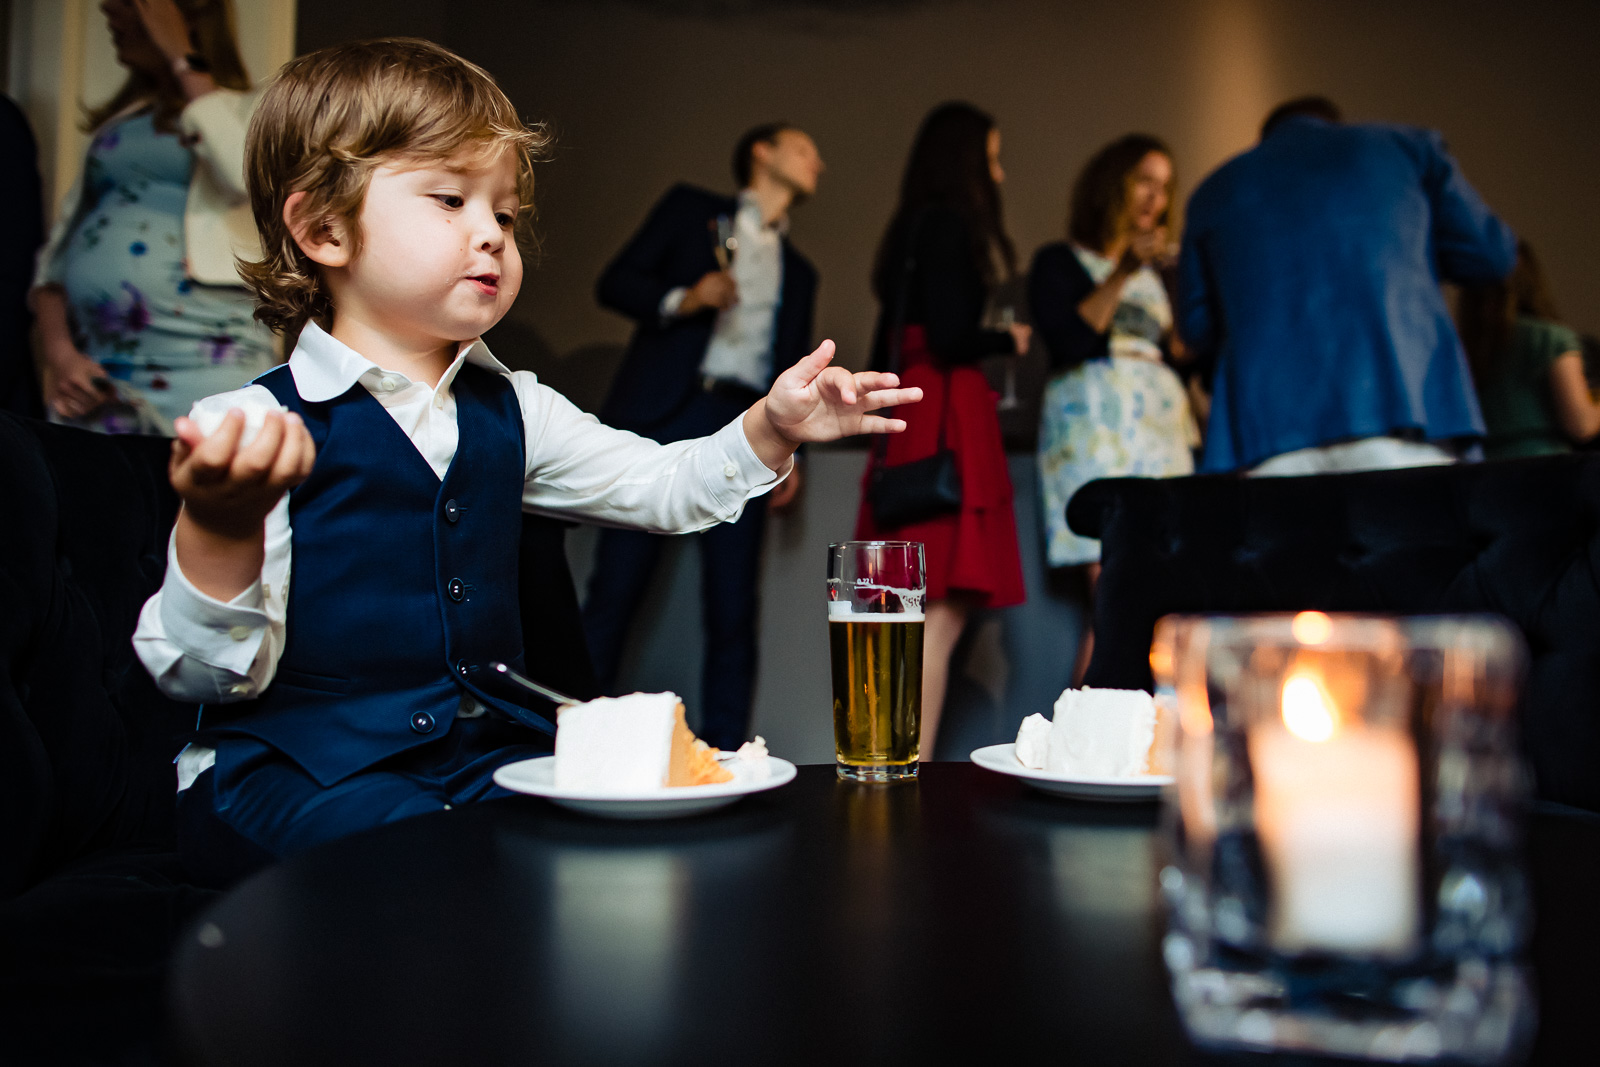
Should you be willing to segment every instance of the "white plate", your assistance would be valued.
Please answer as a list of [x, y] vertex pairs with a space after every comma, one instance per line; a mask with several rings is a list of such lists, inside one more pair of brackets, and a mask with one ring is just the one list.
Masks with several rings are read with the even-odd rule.
[[1048, 793], [1074, 798], [1108, 801], [1145, 801], [1159, 798], [1161, 788], [1172, 783], [1173, 777], [1166, 775], [1144, 775], [1121, 778], [1096, 778], [1068, 777], [1026, 767], [1017, 761], [1014, 743], [1007, 743], [973, 750], [970, 757], [973, 762], [986, 769], [1022, 779], [1029, 785]]
[[664, 787], [641, 793], [618, 794], [568, 788], [557, 788], [554, 783], [554, 755], [510, 763], [496, 770], [493, 777], [496, 783], [509, 790], [545, 798], [558, 805], [591, 815], [622, 819], [651, 819], [676, 817], [706, 812], [732, 803], [745, 795], [781, 787], [796, 776], [795, 765], [781, 758], [767, 757], [768, 777], [758, 777], [754, 761], [731, 759], [720, 762], [735, 775], [731, 781], [713, 784], [670, 788]]

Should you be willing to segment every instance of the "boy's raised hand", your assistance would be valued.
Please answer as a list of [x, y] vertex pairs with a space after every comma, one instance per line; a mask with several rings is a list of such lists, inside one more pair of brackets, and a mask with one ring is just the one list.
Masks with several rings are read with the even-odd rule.
[[817, 349], [778, 377], [767, 397], [753, 405], [745, 415], [745, 432], [760, 459], [774, 470], [780, 470], [801, 442], [826, 442], [857, 434], [896, 433], [905, 430], [905, 421], [872, 413], [879, 410], [919, 402], [923, 395], [921, 388], [900, 388], [896, 374], [872, 372], [853, 373], [831, 365], [836, 345], [825, 339]]
[[264, 520], [286, 492], [310, 475], [316, 449], [298, 414], [269, 412], [252, 442], [241, 444], [247, 422], [242, 410], [229, 410], [220, 427], [207, 437], [189, 417], [177, 418], [168, 475], [184, 504], [178, 520], [176, 544], [179, 563], [186, 577], [200, 590], [226, 602], [248, 587], [259, 573], [264, 546]]

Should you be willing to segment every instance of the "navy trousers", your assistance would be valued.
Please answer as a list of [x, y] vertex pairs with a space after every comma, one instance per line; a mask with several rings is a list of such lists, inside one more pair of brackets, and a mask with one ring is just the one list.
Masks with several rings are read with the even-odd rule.
[[[700, 734], [712, 746], [731, 750], [747, 740], [757, 668], [757, 596], [767, 497], [750, 500], [738, 522], [721, 524], [696, 535], [701, 561], [701, 594], [705, 649], [702, 670]], [[645, 594], [666, 542], [662, 535], [606, 528], [600, 534], [583, 613], [585, 636], [602, 691], [613, 694], [620, 658], [635, 614]], [[710, 435], [742, 413], [747, 406], [742, 400], [698, 392], [682, 412], [647, 435], [663, 443]]]
[[488, 716], [456, 720], [443, 737], [400, 754], [326, 788], [277, 750], [253, 738], [225, 737], [213, 741], [217, 748], [217, 765], [203, 772], [178, 799], [177, 833], [180, 855], [190, 875], [205, 885], [225, 886], [277, 859], [354, 832], [420, 814], [509, 795], [491, 779], [495, 770], [510, 762], [551, 754], [551, 742], [527, 728]]

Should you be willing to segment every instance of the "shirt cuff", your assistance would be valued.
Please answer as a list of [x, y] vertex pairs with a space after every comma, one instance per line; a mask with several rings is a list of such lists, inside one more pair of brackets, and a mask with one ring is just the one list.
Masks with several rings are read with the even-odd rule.
[[745, 434], [742, 414], [710, 438], [711, 447], [705, 451], [703, 461], [707, 468], [703, 472], [707, 484], [724, 513], [724, 518], [737, 514], [748, 500], [770, 491], [793, 470], [792, 457], [782, 472], [775, 472], [758, 457]]
[[260, 578], [226, 604], [198, 590], [182, 573], [173, 547], [169, 547], [167, 576], [162, 589], [161, 620], [168, 640], [181, 651], [199, 661], [241, 676], [248, 676], [269, 626]]
[[678, 287], [670, 290], [664, 295], [659, 306], [659, 315], [664, 322], [675, 318], [688, 292], [688, 287]]

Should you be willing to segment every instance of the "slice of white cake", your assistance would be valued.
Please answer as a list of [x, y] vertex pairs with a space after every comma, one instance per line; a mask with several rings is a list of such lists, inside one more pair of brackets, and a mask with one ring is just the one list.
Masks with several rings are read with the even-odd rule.
[[560, 710], [555, 745], [555, 785], [559, 788], [587, 789], [622, 792], [645, 792], [663, 787], [668, 773], [678, 697], [672, 693], [639, 694], [599, 699]]
[[1051, 773], [1083, 778], [1111, 778], [1130, 777], [1147, 773], [1156, 724], [1156, 708], [1150, 695], [1143, 690], [1087, 689], [1066, 689], [1055, 704], [1045, 769]]
[[716, 751], [694, 737], [686, 724], [683, 704], [674, 693], [637, 693], [622, 697], [604, 698], [563, 708], [558, 714], [555, 748], [554, 785], [564, 788], [620, 793], [647, 793], [664, 787], [708, 784], [732, 780], [732, 774], [715, 761]]

